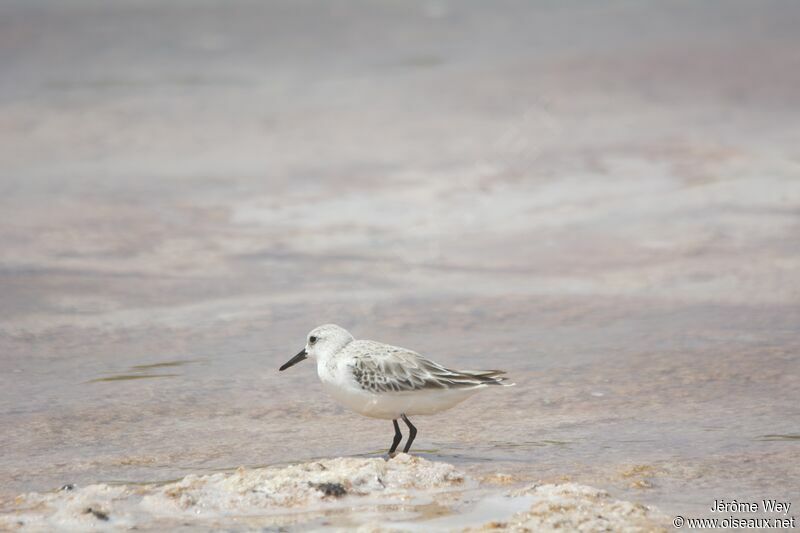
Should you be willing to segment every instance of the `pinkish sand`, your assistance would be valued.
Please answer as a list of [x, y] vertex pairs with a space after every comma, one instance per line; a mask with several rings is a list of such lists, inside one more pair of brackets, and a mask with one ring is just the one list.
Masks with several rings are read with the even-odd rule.
[[508, 491], [534, 483], [590, 486], [673, 515], [707, 516], [714, 499], [797, 499], [800, 369], [800, 12], [797, 2], [613, 2], [600, 6], [571, 3], [398, 2], [330, 4], [318, 2], [59, 2], [4, 2], [0, 9], [0, 498], [13, 513], [18, 494], [51, 494], [64, 484], [137, 486], [235, 470], [303, 463], [332, 457], [375, 458], [390, 445], [392, 425], [355, 416], [330, 403], [309, 364], [278, 374], [277, 367], [298, 350], [307, 331], [319, 323], [336, 321], [358, 335], [413, 348], [455, 368], [506, 368], [519, 386], [485, 394], [441, 415], [419, 419], [416, 452], [427, 461], [450, 464], [474, 480], [502, 472], [514, 476]]

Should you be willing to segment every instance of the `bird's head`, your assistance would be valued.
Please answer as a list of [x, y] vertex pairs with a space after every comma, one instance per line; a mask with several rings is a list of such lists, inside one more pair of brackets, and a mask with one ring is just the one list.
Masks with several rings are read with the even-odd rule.
[[307, 336], [305, 348], [279, 368], [281, 372], [309, 357], [313, 359], [324, 360], [332, 356], [353, 340], [353, 336], [349, 332], [343, 328], [334, 324], [326, 324], [313, 329]]

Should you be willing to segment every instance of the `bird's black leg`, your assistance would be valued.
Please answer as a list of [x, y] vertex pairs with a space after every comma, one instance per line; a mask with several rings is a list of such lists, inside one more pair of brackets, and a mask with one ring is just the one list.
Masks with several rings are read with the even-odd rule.
[[389, 455], [393, 454], [396, 451], [397, 447], [402, 439], [402, 435], [398, 423], [394, 418], [393, 423], [395, 431], [394, 439], [391, 447], [389, 451]]
[[400, 415], [404, 421], [409, 429], [409, 437], [404, 448], [403, 452], [407, 454], [416, 435], [417, 431], [416, 427], [409, 421], [405, 414]]

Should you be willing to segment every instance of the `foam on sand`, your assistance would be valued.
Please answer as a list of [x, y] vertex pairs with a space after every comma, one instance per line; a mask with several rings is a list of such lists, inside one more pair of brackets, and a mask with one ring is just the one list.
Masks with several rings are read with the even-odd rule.
[[39, 530], [74, 530], [157, 529], [181, 526], [208, 529], [246, 530], [254, 527], [279, 526], [359, 527], [368, 531], [407, 529], [464, 529], [517, 528], [550, 529], [561, 528], [593, 530], [599, 528], [634, 531], [652, 530], [665, 522], [660, 514], [640, 505], [612, 500], [604, 491], [574, 484], [532, 486], [504, 494], [491, 492], [457, 470], [453, 465], [402, 454], [388, 461], [380, 458], [336, 458], [287, 466], [251, 469], [240, 468], [234, 472], [187, 476], [179, 481], [165, 484], [121, 485], [96, 484], [83, 487], [66, 486], [55, 492], [25, 494], [3, 504], [0, 529]]

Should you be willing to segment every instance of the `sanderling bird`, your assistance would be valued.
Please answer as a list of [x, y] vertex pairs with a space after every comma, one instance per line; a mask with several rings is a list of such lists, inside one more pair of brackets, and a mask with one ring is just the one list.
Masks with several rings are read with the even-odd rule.
[[407, 453], [418, 431], [408, 418], [412, 415], [429, 415], [449, 409], [487, 386], [510, 386], [502, 370], [451, 370], [411, 350], [369, 340], [357, 340], [345, 329], [331, 323], [314, 328], [308, 335], [305, 348], [279, 368], [280, 372], [309, 357], [316, 360], [318, 375], [325, 389], [342, 405], [364, 416], [393, 420], [395, 435], [388, 454], [393, 455], [403, 437], [397, 419], [402, 418], [409, 430], [409, 436], [403, 451]]

